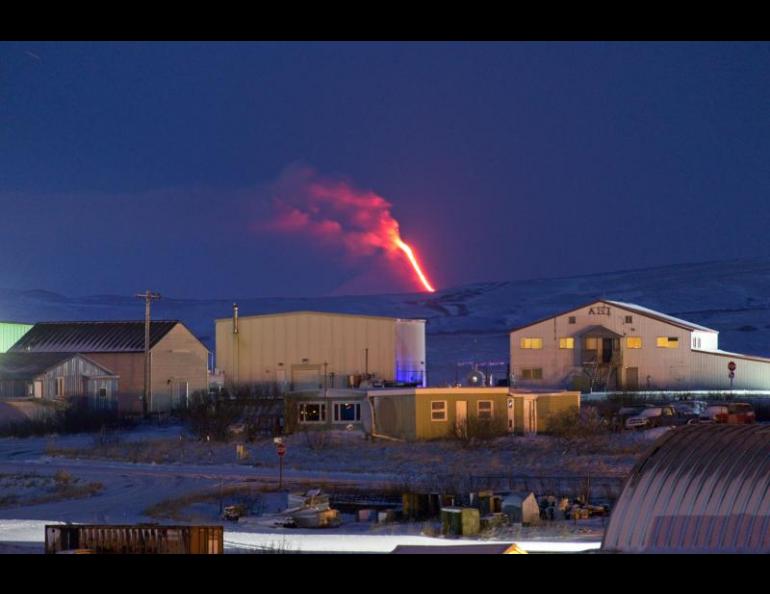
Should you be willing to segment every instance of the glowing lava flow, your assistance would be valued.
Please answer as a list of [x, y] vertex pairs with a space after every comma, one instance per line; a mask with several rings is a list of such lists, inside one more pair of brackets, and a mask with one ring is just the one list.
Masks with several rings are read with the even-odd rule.
[[435, 290], [429, 282], [422, 271], [420, 266], [410, 246], [404, 242], [399, 238], [395, 238], [396, 245], [405, 253], [421, 282], [427, 291], [431, 292], [435, 292]]

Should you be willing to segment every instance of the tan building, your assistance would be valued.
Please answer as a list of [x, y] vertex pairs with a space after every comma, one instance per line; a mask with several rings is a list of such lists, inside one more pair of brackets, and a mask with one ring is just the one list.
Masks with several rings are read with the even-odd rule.
[[510, 366], [515, 385], [544, 388], [565, 387], [584, 390], [695, 389], [731, 389], [770, 390], [770, 359], [721, 351], [718, 347], [718, 331], [637, 305], [609, 300], [598, 300], [513, 330], [510, 334]]
[[[122, 412], [141, 412], [144, 389], [144, 336], [145, 326], [143, 321], [100, 322], [46, 322], [35, 324], [8, 352], [57, 353], [68, 352], [85, 354], [93, 362], [110, 370], [119, 377], [118, 406]], [[166, 411], [186, 404], [189, 395], [197, 391], [208, 391], [208, 349], [179, 321], [152, 321], [150, 336], [150, 397], [147, 408], [152, 412]]]
[[310, 390], [355, 387], [368, 378], [371, 383], [399, 383], [415, 385], [426, 385], [425, 321], [384, 317], [304, 311], [252, 316], [239, 316], [235, 307], [233, 317], [216, 320], [216, 366], [223, 370], [227, 384], [275, 384], [282, 390]]
[[545, 392], [510, 390], [506, 387], [486, 387], [464, 388], [451, 387], [447, 388], [425, 388], [372, 390], [367, 393], [371, 411], [371, 427], [364, 427], [369, 433], [408, 440], [446, 438], [474, 427], [481, 427], [480, 423], [487, 423], [497, 431], [521, 434], [547, 433], [549, 417], [554, 414], [572, 409], [580, 409], [580, 393], [575, 391]]

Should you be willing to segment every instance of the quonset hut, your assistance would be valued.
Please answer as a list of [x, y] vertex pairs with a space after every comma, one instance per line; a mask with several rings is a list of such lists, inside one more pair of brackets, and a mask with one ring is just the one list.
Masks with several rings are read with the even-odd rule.
[[670, 431], [657, 440], [631, 472], [611, 516], [602, 545], [602, 551], [633, 553], [770, 553], [770, 427], [761, 425], [692, 425]]

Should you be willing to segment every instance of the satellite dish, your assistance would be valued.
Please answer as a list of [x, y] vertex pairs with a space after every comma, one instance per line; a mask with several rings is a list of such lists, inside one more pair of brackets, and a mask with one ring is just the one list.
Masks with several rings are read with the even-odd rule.
[[486, 378], [484, 373], [477, 369], [475, 369], [466, 376], [466, 385], [473, 387], [480, 386], [484, 386]]

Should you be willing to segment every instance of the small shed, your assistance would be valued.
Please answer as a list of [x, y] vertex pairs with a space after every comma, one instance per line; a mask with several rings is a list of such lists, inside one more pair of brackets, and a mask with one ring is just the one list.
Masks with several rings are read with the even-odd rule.
[[521, 492], [519, 493], [512, 493], [503, 498], [502, 503], [502, 512], [508, 516], [512, 522], [528, 525], [537, 525], [540, 521], [540, 509], [536, 498], [533, 492]]

